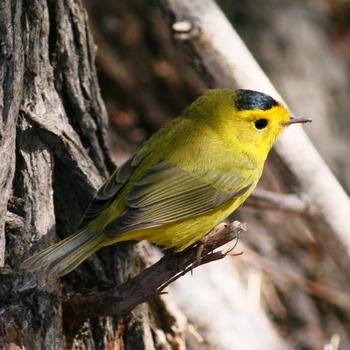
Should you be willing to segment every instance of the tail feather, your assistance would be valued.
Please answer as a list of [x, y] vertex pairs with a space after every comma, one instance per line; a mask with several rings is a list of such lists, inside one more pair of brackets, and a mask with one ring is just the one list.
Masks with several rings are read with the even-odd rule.
[[74, 234], [27, 259], [22, 263], [21, 267], [29, 271], [33, 271], [42, 270], [58, 276], [62, 276], [68, 273], [74, 269], [90, 256], [103, 246], [103, 235], [99, 233], [91, 232], [88, 226], [86, 226]]

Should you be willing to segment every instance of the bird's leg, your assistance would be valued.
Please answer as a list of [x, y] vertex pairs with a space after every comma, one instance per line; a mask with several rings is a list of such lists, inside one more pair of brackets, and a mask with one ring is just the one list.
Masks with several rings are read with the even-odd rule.
[[200, 265], [200, 263], [202, 259], [202, 255], [204, 250], [205, 245], [205, 241], [204, 243], [202, 240], [198, 242], [197, 246], [197, 250], [196, 259], [194, 263], [192, 264], [193, 268]]
[[[191, 274], [193, 269], [194, 268], [200, 265], [202, 260], [203, 254], [204, 251], [207, 246], [208, 242], [212, 242], [212, 239], [220, 232], [227, 229], [229, 225], [227, 223], [223, 222], [219, 224], [216, 227], [200, 240], [197, 244], [197, 250], [196, 259], [194, 263], [193, 262], [192, 267]], [[212, 252], [213, 251], [209, 251], [204, 254], [206, 255]]]
[[[172, 254], [173, 258], [177, 257], [179, 260], [174, 261], [175, 265], [180, 265], [176, 273], [160, 286], [156, 289], [159, 294], [171, 283], [178, 279], [179, 277], [183, 276], [188, 272], [192, 272], [194, 268], [212, 261], [222, 260], [226, 256], [236, 247], [241, 233], [247, 230], [247, 225], [238, 221], [234, 221], [232, 224], [222, 223], [217, 226], [200, 241], [181, 252]], [[235, 240], [233, 247], [225, 251], [214, 251], [223, 245], [232, 241]], [[233, 255], [241, 255], [241, 252], [236, 254], [230, 254]], [[169, 254], [169, 259], [173, 260]]]

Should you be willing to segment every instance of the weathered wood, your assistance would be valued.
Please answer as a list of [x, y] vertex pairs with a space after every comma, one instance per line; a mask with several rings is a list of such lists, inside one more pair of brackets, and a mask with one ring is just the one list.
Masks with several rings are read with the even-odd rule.
[[[102, 136], [103, 126], [107, 119], [103, 106], [99, 98], [97, 81], [94, 69], [94, 46], [88, 33], [85, 12], [78, 2], [68, 2], [65, 6], [60, 2], [33, 1], [21, 2], [3, 1], [1, 5], [0, 17], [3, 53], [1, 66], [3, 79], [0, 90], [3, 101], [1, 132], [4, 136], [0, 150], [3, 161], [1, 165], [2, 187], [0, 221], [7, 219], [7, 244], [5, 258], [6, 265], [0, 275], [1, 314], [2, 322], [0, 343], [5, 347], [16, 345], [34, 349], [41, 348], [63, 347], [65, 341], [62, 326], [60, 301], [61, 291], [59, 281], [34, 275], [17, 272], [19, 264], [28, 255], [55, 240], [56, 216], [60, 211], [59, 202], [69, 203], [68, 198], [61, 189], [62, 183], [76, 184], [75, 190], [70, 199], [77, 206], [71, 206], [59, 231], [64, 234], [73, 229], [88, 200], [107, 174], [108, 157]], [[80, 104], [80, 110], [73, 109], [78, 100]], [[71, 67], [79, 67], [81, 75]], [[5, 215], [8, 206], [9, 215]], [[88, 147], [90, 143], [95, 147]], [[16, 164], [14, 157], [16, 150]]]
[[19, 1], [13, 4], [9, 1], [3, 1], [0, 5], [0, 104], [0, 157], [1, 161], [0, 170], [0, 186], [1, 190], [0, 201], [0, 267], [4, 265], [5, 241], [4, 227], [8, 200], [11, 193], [11, 187], [15, 166], [15, 159], [16, 121], [22, 96], [22, 89], [18, 88], [21, 86], [23, 77], [23, 57], [21, 53], [22, 48], [21, 37], [16, 33], [20, 30], [21, 8]]

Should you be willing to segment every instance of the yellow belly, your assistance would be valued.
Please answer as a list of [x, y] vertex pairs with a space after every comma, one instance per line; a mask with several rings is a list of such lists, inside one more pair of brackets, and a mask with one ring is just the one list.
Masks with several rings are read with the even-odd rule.
[[166, 248], [166, 249], [173, 248], [177, 251], [181, 251], [203, 238], [208, 233], [218, 224], [226, 218], [247, 198], [249, 194], [238, 198], [217, 209], [211, 211], [203, 215], [159, 226], [127, 232], [119, 235], [113, 238], [107, 238], [104, 245], [108, 245], [123, 241], [132, 240], [141, 240], [145, 239], [162, 246]]

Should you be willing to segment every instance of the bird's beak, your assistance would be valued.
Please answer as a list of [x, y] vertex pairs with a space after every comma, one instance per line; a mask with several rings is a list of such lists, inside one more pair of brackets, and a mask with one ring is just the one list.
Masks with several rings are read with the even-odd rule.
[[312, 122], [312, 119], [307, 117], [297, 117], [293, 115], [291, 115], [290, 120], [283, 123], [284, 126], [288, 126], [292, 124], [303, 123], [307, 123]]

